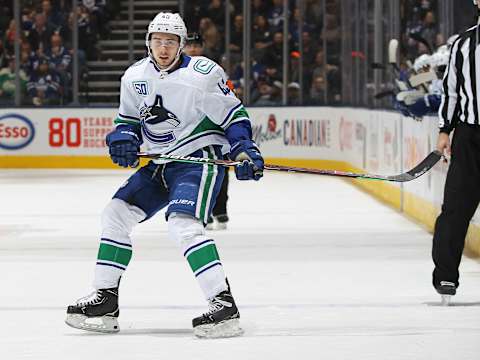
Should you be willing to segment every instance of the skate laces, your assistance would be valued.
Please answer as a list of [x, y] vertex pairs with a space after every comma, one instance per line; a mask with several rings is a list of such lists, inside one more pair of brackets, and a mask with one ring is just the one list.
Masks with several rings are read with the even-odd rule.
[[87, 305], [91, 305], [96, 303], [101, 299], [102, 295], [102, 291], [100, 290], [96, 290], [94, 291], [88, 295], [77, 300], [77, 305], [83, 305], [81, 306]]
[[208, 316], [213, 314], [221, 310], [226, 306], [231, 306], [231, 302], [224, 300], [218, 296], [215, 296], [209, 303], [209, 310], [208, 312], [204, 314], [204, 316]]

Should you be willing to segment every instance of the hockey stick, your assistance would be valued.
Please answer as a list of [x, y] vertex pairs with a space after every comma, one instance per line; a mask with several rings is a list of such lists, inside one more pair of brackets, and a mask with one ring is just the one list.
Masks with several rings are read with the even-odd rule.
[[[328, 170], [305, 168], [284, 166], [280, 165], [265, 164], [263, 169], [274, 171], [283, 171], [287, 172], [344, 177], [386, 181], [399, 182], [407, 182], [416, 179], [432, 168], [442, 157], [441, 153], [437, 150], [430, 153], [425, 159], [412, 169], [402, 174], [387, 176], [364, 173], [357, 173], [333, 170]], [[170, 160], [179, 162], [199, 164], [205, 164], [227, 166], [235, 166], [242, 163], [237, 161], [213, 159], [184, 156], [151, 153], [141, 152], [136, 154], [142, 158]]]

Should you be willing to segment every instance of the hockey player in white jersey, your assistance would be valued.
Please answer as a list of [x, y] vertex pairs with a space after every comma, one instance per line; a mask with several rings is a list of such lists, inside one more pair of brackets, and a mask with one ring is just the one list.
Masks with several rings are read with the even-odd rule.
[[[139, 164], [137, 153], [142, 143], [149, 152], [217, 159], [227, 155], [234, 160], [243, 162], [234, 169], [239, 180], [259, 180], [263, 175], [263, 159], [253, 140], [249, 117], [241, 102], [234, 94], [221, 67], [205, 57], [188, 57], [182, 53], [187, 32], [184, 22], [178, 14], [160, 13], [149, 24], [146, 41], [149, 56], [130, 66], [122, 77], [120, 103], [116, 129], [106, 137], [112, 162], [124, 167], [135, 167]], [[103, 332], [119, 332], [118, 288], [121, 276], [126, 269], [132, 255], [131, 231], [135, 225], [150, 218], [161, 209], [167, 207], [166, 215], [169, 237], [178, 243], [196, 278], [210, 307], [208, 312], [192, 320], [194, 333], [198, 337], [223, 337], [240, 335], [239, 313], [231, 292], [213, 239], [207, 237], [204, 229], [221, 185], [225, 170], [217, 166], [153, 160], [130, 177], [116, 193], [102, 214], [102, 233], [95, 271], [94, 286], [96, 292], [68, 307], [66, 323], [75, 328]]]

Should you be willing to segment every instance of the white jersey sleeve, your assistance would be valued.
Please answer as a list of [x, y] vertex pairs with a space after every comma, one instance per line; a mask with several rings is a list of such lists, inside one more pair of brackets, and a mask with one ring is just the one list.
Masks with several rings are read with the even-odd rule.
[[137, 94], [132, 87], [134, 85], [130, 82], [126, 74], [121, 79], [120, 99], [120, 103], [116, 123], [126, 123], [136, 125], [140, 125], [140, 116], [138, 102], [138, 98]]
[[229, 84], [227, 77], [223, 69], [216, 64], [211, 73], [207, 78], [207, 82], [201, 103], [201, 109], [210, 119], [210, 120], [224, 129], [228, 128], [232, 124], [239, 121], [249, 120], [249, 116], [242, 103], [236, 96], [232, 88]]

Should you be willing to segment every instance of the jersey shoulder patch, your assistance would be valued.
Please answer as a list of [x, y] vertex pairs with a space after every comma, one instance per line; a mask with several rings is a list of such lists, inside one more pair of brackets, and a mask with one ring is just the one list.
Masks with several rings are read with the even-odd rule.
[[213, 61], [207, 58], [203, 57], [193, 57], [192, 60], [193, 66], [192, 64], [192, 69], [197, 72], [201, 74], [206, 75], [210, 74], [217, 64]]

